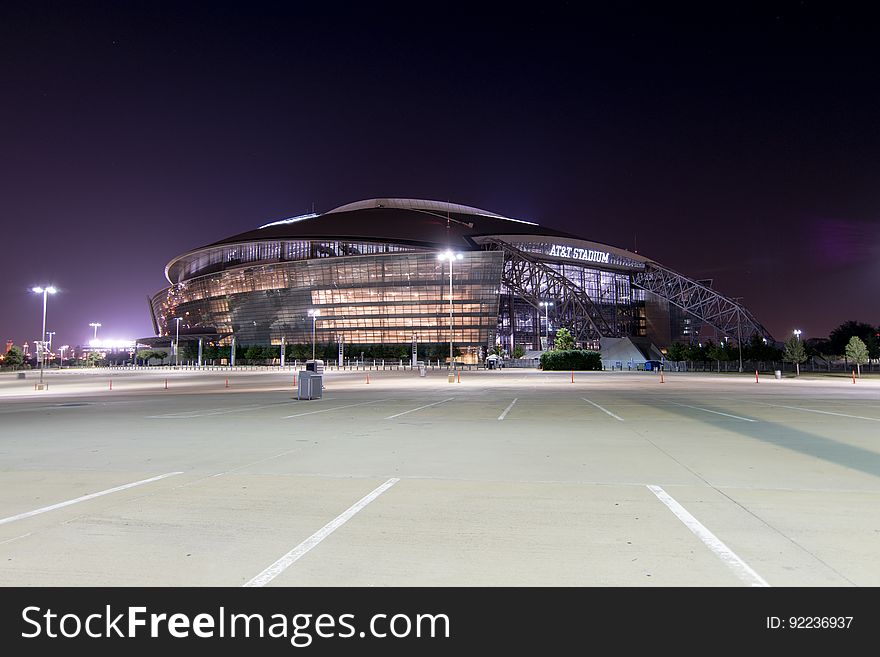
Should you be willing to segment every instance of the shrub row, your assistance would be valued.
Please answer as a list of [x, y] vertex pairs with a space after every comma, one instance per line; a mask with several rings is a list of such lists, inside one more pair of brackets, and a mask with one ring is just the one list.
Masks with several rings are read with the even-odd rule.
[[602, 370], [602, 364], [599, 352], [584, 350], [561, 350], [559, 351], [551, 351], [543, 353], [541, 357], [541, 366], [543, 370]]

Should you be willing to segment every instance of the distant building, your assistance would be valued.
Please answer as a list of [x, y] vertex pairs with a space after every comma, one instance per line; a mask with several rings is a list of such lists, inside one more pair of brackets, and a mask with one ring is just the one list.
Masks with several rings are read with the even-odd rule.
[[[535, 351], [562, 326], [570, 330], [579, 346], [598, 349], [602, 338], [639, 338], [660, 346], [697, 340], [703, 327], [747, 341], [754, 333], [773, 339], [744, 306], [712, 289], [710, 282], [694, 280], [639, 254], [477, 208], [436, 201], [388, 198], [354, 202], [322, 214], [310, 214], [281, 220], [182, 254], [167, 264], [165, 273], [170, 285], [149, 300], [157, 338], [148, 338], [156, 344], [179, 336], [204, 337], [222, 344], [276, 345], [316, 341], [320, 343], [371, 344], [449, 343], [450, 338], [462, 351], [501, 346], [510, 354], [517, 345]], [[452, 336], [450, 332], [450, 263], [437, 257], [448, 250], [458, 254], [452, 264]]]

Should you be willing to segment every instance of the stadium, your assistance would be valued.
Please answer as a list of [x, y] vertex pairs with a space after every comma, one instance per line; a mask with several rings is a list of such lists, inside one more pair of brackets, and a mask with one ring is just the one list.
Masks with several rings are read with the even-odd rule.
[[455, 344], [455, 357], [473, 362], [498, 345], [510, 355], [518, 347], [527, 352], [547, 349], [559, 328], [569, 329], [579, 346], [601, 350], [604, 358], [654, 358], [673, 342], [693, 342], [707, 332], [719, 339], [746, 341], [754, 334], [773, 339], [743, 305], [713, 289], [711, 281], [692, 279], [639, 254], [473, 207], [437, 201], [389, 198], [359, 201], [319, 214], [309, 214], [276, 221], [177, 256], [166, 265], [165, 274], [170, 285], [149, 299], [157, 339], [200, 338], [222, 345], [276, 345], [302, 343], [365, 345]]

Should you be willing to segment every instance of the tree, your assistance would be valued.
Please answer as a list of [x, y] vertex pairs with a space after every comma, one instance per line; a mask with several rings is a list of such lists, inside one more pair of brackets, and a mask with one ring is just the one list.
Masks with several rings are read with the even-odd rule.
[[685, 347], [685, 360], [696, 362], [703, 362], [707, 360], [706, 349], [700, 344], [691, 344]]
[[708, 357], [713, 360], [716, 360], [717, 366], [717, 371], [720, 371], [720, 360], [727, 360], [727, 352], [723, 343], [715, 344], [710, 343], [706, 351]]
[[8, 352], [6, 352], [3, 365], [11, 367], [14, 369], [20, 366], [24, 363], [24, 356], [23, 351], [20, 347], [13, 345]]
[[562, 351], [575, 349], [575, 342], [573, 337], [567, 329], [563, 328], [559, 328], [556, 333], [554, 343], [554, 350]]
[[856, 364], [859, 378], [860, 378], [860, 366], [868, 362], [869, 358], [868, 348], [864, 342], [857, 336], [852, 336], [847, 344], [845, 348], [845, 354], [848, 360]]
[[253, 362], [263, 358], [264, 351], [262, 347], [258, 345], [250, 345], [245, 352], [244, 357], [249, 363], [253, 364]]
[[877, 337], [878, 329], [867, 323], [850, 320], [843, 323], [831, 332], [829, 336], [829, 347], [833, 355], [837, 356], [844, 355], [848, 344], [851, 337], [856, 336], [867, 346], [870, 358], [875, 358], [880, 357], [880, 342]]
[[513, 358], [518, 359], [524, 358], [525, 353], [525, 348], [521, 345], [515, 345], [513, 352]]
[[667, 351], [667, 359], [673, 362], [677, 362], [686, 360], [686, 346], [680, 343], [672, 343]]
[[785, 343], [784, 356], [784, 360], [796, 364], [796, 375], [799, 376], [799, 364], [806, 361], [807, 357], [803, 344], [797, 336], [793, 336]]

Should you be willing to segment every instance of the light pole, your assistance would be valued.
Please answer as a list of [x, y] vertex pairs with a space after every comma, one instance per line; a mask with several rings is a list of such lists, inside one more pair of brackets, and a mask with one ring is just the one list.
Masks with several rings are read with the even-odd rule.
[[[800, 337], [802, 333], [803, 332], [799, 329], [795, 329], [794, 328], [793, 333], [795, 335], [798, 342], [800, 341]], [[799, 362], [795, 362], [796, 368], [796, 375], [799, 376]]]
[[464, 256], [460, 253], [454, 253], [450, 250], [438, 255], [438, 260], [443, 261], [449, 260], [449, 311], [450, 355], [450, 367], [452, 367], [454, 362], [453, 349], [454, 336], [453, 321], [453, 264], [454, 260], [461, 260]]
[[64, 353], [69, 347], [68, 345], [64, 345], [59, 347], [60, 356], [60, 360], [59, 369], [63, 369], [63, 363]]
[[94, 328], [94, 340], [97, 340], [97, 329], [103, 325], [100, 323], [94, 322], [89, 324], [89, 326]]
[[179, 324], [183, 317], [175, 317], [176, 327], [176, 333], [174, 353], [175, 353], [175, 367], [177, 367], [179, 362]]
[[49, 294], [55, 294], [57, 289], [52, 286], [48, 286], [44, 287], [38, 286], [31, 289], [34, 293], [43, 295], [43, 308], [42, 321], [41, 344], [42, 348], [40, 351], [40, 383], [42, 386], [43, 380], [43, 362], [45, 358], [45, 344], [44, 340], [46, 333], [47, 295]]
[[312, 360], [315, 361], [315, 349], [316, 327], [316, 322], [317, 318], [320, 314], [319, 310], [315, 309], [310, 309], [307, 314], [312, 317], [313, 321], [312, 342]]
[[56, 332], [54, 331], [49, 331], [45, 333], [48, 338], [48, 353], [52, 353], [52, 347], [53, 337]]
[[545, 343], [546, 341], [545, 349], [549, 347], [549, 317], [548, 312], [550, 307], [554, 305], [553, 302], [546, 302], [542, 301], [539, 305], [543, 306], [545, 309]]

